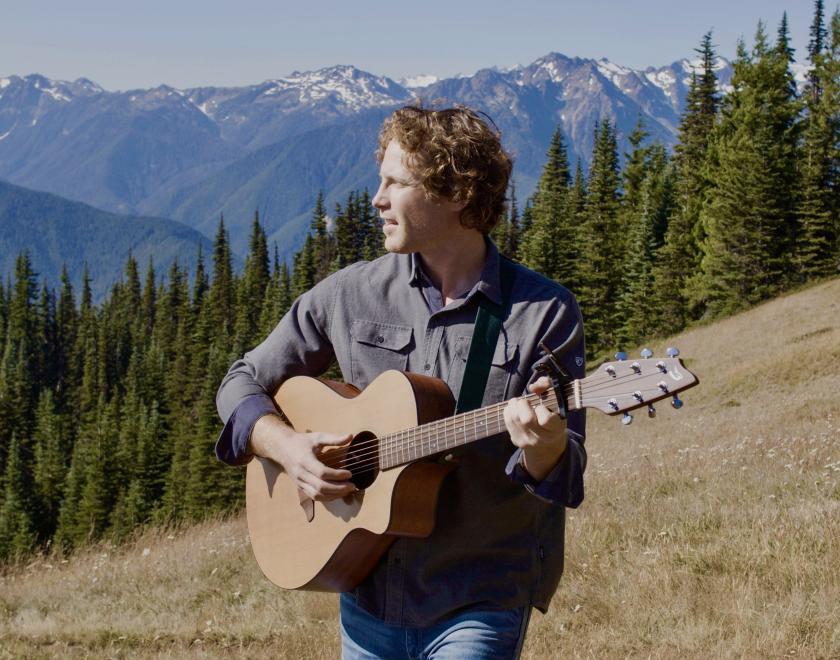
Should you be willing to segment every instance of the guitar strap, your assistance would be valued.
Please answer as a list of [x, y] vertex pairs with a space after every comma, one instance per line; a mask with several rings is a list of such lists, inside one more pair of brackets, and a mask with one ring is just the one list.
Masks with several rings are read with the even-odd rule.
[[512, 262], [500, 256], [500, 277], [502, 297], [501, 306], [481, 294], [463, 378], [456, 406], [456, 414], [476, 409], [481, 406], [493, 357], [506, 311], [509, 307], [513, 282], [515, 274]]

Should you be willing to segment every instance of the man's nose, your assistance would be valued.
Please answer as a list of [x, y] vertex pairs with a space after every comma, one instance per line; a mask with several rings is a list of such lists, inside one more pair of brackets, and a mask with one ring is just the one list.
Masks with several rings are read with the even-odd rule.
[[379, 209], [385, 206], [385, 202], [383, 194], [383, 187], [380, 185], [371, 201], [372, 207]]

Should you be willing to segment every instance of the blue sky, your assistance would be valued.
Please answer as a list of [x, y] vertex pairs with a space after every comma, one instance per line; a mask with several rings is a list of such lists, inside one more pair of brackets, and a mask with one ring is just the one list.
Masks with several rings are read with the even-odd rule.
[[[664, 65], [691, 54], [709, 28], [721, 55], [732, 58], [737, 39], [742, 36], [751, 44], [757, 21], [763, 19], [774, 37], [783, 12], [787, 11], [796, 60], [803, 63], [813, 11], [812, 0], [707, 0], [691, 2], [676, 0], [577, 0], [519, 0], [515, 3], [427, 0], [417, 2], [326, 0], [290, 3], [284, 1], [154, 0], [127, 3], [121, 0], [32, 0], [26, 3], [6, 0], [0, 5], [0, 75], [37, 73], [66, 81], [85, 76], [112, 90], [151, 87], [163, 83], [178, 87], [252, 84], [291, 73], [338, 64], [351, 64], [368, 71], [397, 79], [418, 74], [449, 76], [491, 66], [508, 67], [528, 63], [551, 51], [587, 58], [605, 57], [619, 64], [639, 68]], [[836, 6], [828, 0], [825, 11], [829, 16]]]

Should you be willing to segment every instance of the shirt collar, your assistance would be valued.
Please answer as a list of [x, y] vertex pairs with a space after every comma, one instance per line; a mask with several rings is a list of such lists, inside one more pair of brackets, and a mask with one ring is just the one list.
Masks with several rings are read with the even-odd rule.
[[[496, 246], [489, 237], [485, 235], [485, 241], [487, 248], [486, 260], [479, 279], [465, 297], [467, 299], [471, 298], [477, 291], [481, 291], [488, 299], [497, 304], [502, 304], [500, 273], [500, 255]], [[417, 253], [411, 253], [409, 284], [413, 286], [421, 286], [431, 282], [423, 270], [422, 265]]]

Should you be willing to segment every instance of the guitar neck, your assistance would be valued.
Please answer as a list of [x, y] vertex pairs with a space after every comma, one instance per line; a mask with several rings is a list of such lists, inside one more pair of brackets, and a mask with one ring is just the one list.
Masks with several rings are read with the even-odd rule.
[[[503, 402], [435, 421], [416, 427], [385, 435], [379, 438], [379, 461], [382, 469], [387, 469], [403, 465], [489, 437], [505, 431], [504, 412], [507, 402]], [[541, 395], [531, 394], [524, 397], [533, 408], [540, 403], [553, 412], [558, 412], [560, 408], [555, 391], [550, 390]], [[571, 410], [579, 408], [579, 381], [574, 381], [564, 387], [564, 394], [567, 390], [567, 408]]]
[[[646, 406], [650, 416], [656, 415], [653, 403], [673, 396], [673, 408], [679, 408], [683, 405], [676, 393], [698, 384], [698, 380], [676, 356], [658, 360], [624, 361], [606, 363], [594, 373], [580, 380], [575, 380], [562, 386], [559, 391], [551, 389], [542, 394], [531, 394], [523, 397], [533, 407], [541, 404], [556, 413], [561, 409], [557, 396], [563, 396], [568, 411], [593, 408], [609, 415], [625, 414], [622, 421], [626, 424], [633, 420], [627, 411]], [[505, 431], [504, 412], [507, 402], [502, 402], [409, 429], [379, 437], [379, 465], [383, 470], [410, 463]]]

